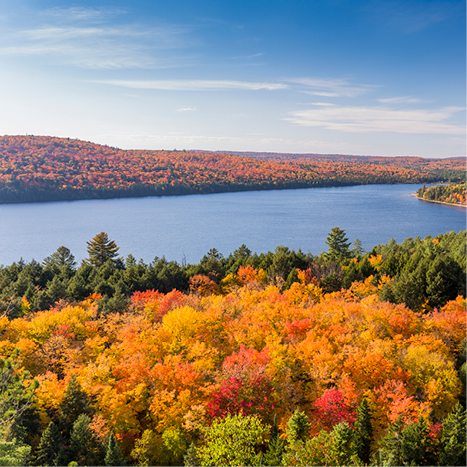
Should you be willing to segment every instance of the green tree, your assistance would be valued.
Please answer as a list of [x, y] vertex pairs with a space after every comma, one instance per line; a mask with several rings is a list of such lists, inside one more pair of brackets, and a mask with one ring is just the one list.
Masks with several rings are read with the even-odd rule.
[[225, 418], [218, 418], [214, 420], [211, 426], [202, 428], [205, 444], [198, 449], [198, 455], [201, 461], [201, 466], [211, 466], [215, 465], [224, 466], [249, 466], [260, 465], [261, 457], [258, 449], [264, 442], [268, 429], [261, 421], [257, 415], [246, 416], [241, 413], [233, 415], [228, 414]]
[[329, 261], [334, 261], [339, 264], [345, 263], [351, 256], [350, 245], [351, 245], [346, 236], [345, 230], [343, 230], [337, 227], [333, 227], [328, 235], [326, 241], [326, 243], [329, 247], [328, 251], [325, 255], [325, 259]]
[[357, 238], [356, 238], [352, 244], [352, 248], [353, 247], [351, 251], [352, 255], [357, 258], [361, 258], [364, 255], [365, 251], [365, 250], [361, 241]]
[[[27, 461], [29, 457], [31, 450], [31, 446], [18, 443], [16, 439], [9, 441], [4, 441], [0, 440], [0, 466], [16, 466], [27, 465]], [[1, 440], [1, 433], [0, 438]]]
[[82, 413], [74, 422], [70, 437], [70, 453], [69, 457], [76, 461], [80, 465], [101, 465], [104, 457], [104, 447], [89, 426], [91, 422], [90, 417]]
[[49, 298], [51, 303], [55, 303], [61, 299], [65, 299], [67, 296], [67, 290], [66, 286], [59, 276], [55, 275], [52, 281], [49, 281], [47, 285], [47, 295]]
[[269, 441], [267, 450], [264, 456], [264, 465], [269, 466], [281, 466], [284, 449], [284, 441], [280, 438], [277, 426], [277, 418], [275, 414], [273, 427], [271, 431], [271, 437]]
[[74, 270], [76, 265], [75, 258], [71, 253], [69, 249], [61, 245], [53, 254], [45, 258], [43, 262], [45, 268], [50, 270], [56, 273], [63, 272], [66, 276], [70, 276]]
[[38, 448], [37, 448], [34, 460], [34, 465], [51, 466], [59, 466], [67, 464], [67, 460], [65, 457], [63, 443], [63, 439], [57, 426], [52, 420], [42, 434]]
[[109, 439], [106, 452], [105, 459], [105, 466], [125, 466], [126, 464], [125, 460], [124, 460], [119, 446], [116, 441], [113, 433], [111, 433]]
[[22, 371], [19, 359], [19, 352], [17, 349], [10, 358], [4, 359], [0, 358], [0, 426], [6, 440], [14, 430], [15, 424], [19, 421], [21, 416], [30, 408], [33, 403], [35, 392], [39, 384], [36, 380], [31, 381], [30, 374], [26, 371]]
[[89, 256], [87, 260], [88, 262], [97, 267], [100, 267], [105, 264], [108, 260], [115, 261], [119, 248], [114, 241], [109, 239], [108, 234], [103, 231], [95, 236], [92, 240], [87, 242], [87, 251]]
[[60, 431], [67, 439], [70, 435], [75, 422], [81, 414], [90, 415], [92, 411], [90, 407], [90, 402], [86, 393], [82, 390], [80, 385], [75, 376], [73, 374], [68, 385], [63, 399], [59, 405], [58, 410]]
[[304, 441], [308, 438], [310, 426], [307, 416], [297, 408], [294, 413], [290, 418], [288, 422], [286, 431], [288, 440], [290, 444], [299, 441]]
[[365, 397], [357, 409], [357, 416], [354, 425], [354, 450], [360, 460], [367, 466], [370, 462], [371, 446], [373, 439], [373, 431], [371, 421], [371, 412], [366, 398]]
[[432, 439], [429, 435], [429, 429], [427, 420], [421, 416], [418, 421], [404, 426], [400, 418], [391, 426], [388, 434], [383, 440], [381, 444], [382, 448], [381, 452], [381, 456], [385, 464], [389, 466], [425, 466], [434, 465], [436, 459], [433, 458], [433, 452]]
[[399, 417], [394, 423], [389, 426], [388, 433], [382, 440], [380, 444], [380, 448], [377, 454], [378, 460], [377, 465], [392, 466], [402, 466], [402, 438], [403, 422], [401, 417]]
[[450, 414], [444, 419], [440, 443], [440, 450], [439, 465], [454, 466], [462, 466], [466, 465], [466, 412], [458, 402]]
[[431, 263], [426, 274], [426, 282], [427, 286], [426, 291], [430, 306], [435, 307], [439, 307], [445, 305], [447, 301], [455, 299], [460, 292], [461, 283], [465, 282], [465, 275], [460, 267], [453, 259], [448, 256], [442, 255], [438, 255]]
[[331, 464], [337, 466], [358, 465], [362, 464], [356, 455], [354, 449], [354, 433], [351, 427], [346, 423], [339, 423], [333, 427], [333, 429], [330, 434], [330, 450]]

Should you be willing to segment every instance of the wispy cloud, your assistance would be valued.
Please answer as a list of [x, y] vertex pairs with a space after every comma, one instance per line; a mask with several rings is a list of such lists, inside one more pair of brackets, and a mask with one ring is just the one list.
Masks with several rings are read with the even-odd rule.
[[356, 97], [369, 92], [377, 86], [367, 85], [352, 86], [346, 79], [329, 79], [307, 78], [296, 78], [284, 80], [302, 86], [302, 92], [313, 95], [325, 97]]
[[75, 7], [65, 8], [57, 7], [44, 10], [40, 12], [40, 16], [48, 18], [53, 18], [61, 20], [65, 22], [84, 21], [97, 21], [108, 20], [109, 17], [113, 17], [122, 14], [127, 13], [125, 9], [113, 7], [115, 8], [103, 7], [104, 8], [87, 7], [83, 7]]
[[91, 82], [118, 86], [135, 89], [142, 89], [180, 91], [211, 91], [232, 89], [243, 90], [280, 90], [289, 88], [287, 84], [279, 83], [255, 82], [223, 80], [148, 80], [144, 81], [134, 80], [97, 80]]
[[[0, 56], [9, 56], [17, 58], [33, 56], [43, 57], [53, 63], [73, 65], [79, 67], [98, 69], [125, 68], [165, 68], [191, 65], [194, 59], [185, 52], [195, 45], [195, 41], [189, 39], [190, 31], [186, 27], [174, 25], [156, 25], [149, 27], [136, 24], [122, 24], [109, 26], [105, 23], [109, 21], [108, 9], [77, 8], [47, 10], [38, 16], [46, 19], [42, 26], [31, 28], [27, 27], [0, 31]], [[113, 14], [124, 14], [123, 10], [111, 10]]]
[[195, 108], [185, 107], [187, 108], [182, 108], [175, 110], [178, 112], [185, 112], [194, 111], [197, 109]]
[[432, 133], [437, 134], [465, 134], [465, 127], [449, 123], [449, 119], [456, 113], [466, 109], [458, 107], [447, 107], [435, 110], [399, 110], [383, 107], [319, 106], [318, 107], [306, 110], [291, 112], [291, 117], [284, 119], [294, 124], [302, 126], [317, 127], [333, 130], [357, 133], [370, 132], [388, 132], [418, 134]]
[[401, 97], [386, 98], [382, 98], [378, 99], [378, 102], [386, 104], [390, 104], [409, 103], [420, 103], [427, 102], [422, 99], [411, 97], [413, 96], [399, 96]]

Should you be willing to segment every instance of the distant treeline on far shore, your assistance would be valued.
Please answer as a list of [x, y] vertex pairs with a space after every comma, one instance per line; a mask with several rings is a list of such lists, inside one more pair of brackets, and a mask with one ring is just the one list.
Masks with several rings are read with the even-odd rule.
[[465, 160], [461, 158], [437, 159], [427, 159], [416, 157], [387, 157], [332, 155], [297, 155], [269, 153], [240, 153], [174, 150], [125, 150], [67, 138], [30, 136], [0, 136], [0, 203], [14, 203], [128, 197], [132, 197], [244, 191], [375, 184], [458, 182], [465, 182]]

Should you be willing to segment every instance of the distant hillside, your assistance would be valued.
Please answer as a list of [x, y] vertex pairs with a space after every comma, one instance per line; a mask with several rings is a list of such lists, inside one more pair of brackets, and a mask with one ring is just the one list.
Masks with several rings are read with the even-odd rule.
[[9, 203], [165, 195], [181, 195], [185, 194], [351, 185], [368, 184], [425, 183], [444, 181], [465, 181], [465, 159], [426, 159], [415, 157], [378, 157], [335, 155], [299, 155], [268, 153], [234, 153], [201, 151], [125, 150], [73, 139], [43, 136], [2, 136], [0, 140], [0, 203]]

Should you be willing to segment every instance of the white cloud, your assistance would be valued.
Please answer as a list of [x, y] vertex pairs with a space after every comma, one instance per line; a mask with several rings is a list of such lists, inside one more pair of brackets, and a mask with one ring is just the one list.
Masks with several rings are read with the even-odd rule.
[[302, 92], [313, 95], [327, 97], [356, 97], [369, 92], [377, 86], [365, 85], [354, 86], [349, 84], [348, 80], [344, 79], [328, 79], [306, 78], [296, 78], [294, 79], [287, 79], [285, 81], [301, 85], [305, 87]]
[[[194, 59], [180, 53], [179, 50], [185, 50], [195, 45], [194, 40], [188, 40], [189, 29], [179, 26], [156, 25], [149, 27], [134, 25], [108, 26], [104, 24], [97, 24], [88, 18], [102, 18], [102, 23], [107, 19], [101, 10], [75, 8], [70, 10], [54, 10], [53, 21], [40, 27], [19, 29], [15, 31], [5, 29], [0, 31], [0, 56], [10, 56], [16, 58], [35, 56], [46, 58], [53, 63], [68, 64], [79, 67], [98, 69], [125, 68], [167, 68], [191, 65]], [[70, 11], [71, 17], [65, 16]]]
[[195, 108], [185, 107], [187, 108], [183, 108], [177, 109], [177, 112], [181, 112], [194, 111], [197, 109]]
[[126, 10], [119, 8], [104, 8], [82, 7], [76, 7], [64, 8], [56, 7], [41, 11], [41, 16], [50, 17], [61, 20], [65, 22], [76, 21], [91, 21], [108, 19], [108, 17], [126, 13]]
[[409, 103], [421, 103], [425, 102], [424, 100], [412, 97], [413, 96], [399, 96], [401, 97], [386, 98], [382, 98], [378, 99], [378, 102], [388, 104]]
[[243, 90], [276, 90], [289, 89], [288, 85], [280, 83], [254, 82], [223, 80], [149, 80], [145, 81], [133, 80], [100, 80], [91, 82], [118, 86], [135, 89], [167, 90], [176, 91], [193, 91], [216, 90], [234, 89]]
[[314, 102], [316, 103], [312, 103], [311, 105], [318, 106], [326, 106], [324, 107], [336, 106], [336, 104], [321, 102]]
[[465, 127], [447, 122], [454, 114], [465, 109], [458, 107], [447, 107], [436, 110], [396, 110], [384, 107], [324, 106], [311, 109], [291, 112], [291, 117], [284, 119], [299, 126], [321, 127], [326, 129], [356, 133], [373, 132], [384, 132], [429, 134], [465, 134]]

